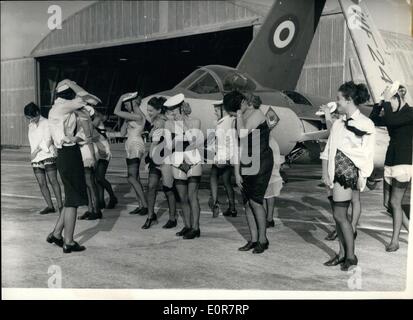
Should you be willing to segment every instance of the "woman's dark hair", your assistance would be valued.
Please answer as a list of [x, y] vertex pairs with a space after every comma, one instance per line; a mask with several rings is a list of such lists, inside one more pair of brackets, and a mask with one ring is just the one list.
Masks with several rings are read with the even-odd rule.
[[24, 112], [25, 116], [31, 117], [32, 118], [38, 116], [40, 113], [40, 108], [33, 102], [31, 102], [24, 107]]
[[166, 112], [165, 111], [164, 104], [167, 99], [166, 98], [161, 96], [162, 97], [153, 97], [149, 100], [147, 104], [151, 106], [162, 113]]
[[76, 98], [76, 92], [71, 88], [69, 88], [60, 92], [58, 92], [56, 91], [55, 95], [55, 99], [60, 98], [67, 100], [72, 100]]
[[262, 101], [260, 97], [251, 93], [250, 93], [248, 97], [248, 103], [254, 107], [254, 109], [259, 109], [262, 103]]
[[340, 86], [338, 91], [342, 92], [343, 96], [346, 100], [352, 99], [355, 105], [360, 105], [365, 103], [370, 99], [370, 95], [367, 88], [365, 84], [359, 83], [361, 84], [356, 84], [352, 81], [348, 81], [350, 82], [346, 82]]
[[240, 109], [242, 101], [247, 99], [246, 98], [241, 92], [237, 91], [233, 91], [229, 93], [224, 95], [223, 103], [224, 105], [224, 110], [227, 112], [236, 112]]

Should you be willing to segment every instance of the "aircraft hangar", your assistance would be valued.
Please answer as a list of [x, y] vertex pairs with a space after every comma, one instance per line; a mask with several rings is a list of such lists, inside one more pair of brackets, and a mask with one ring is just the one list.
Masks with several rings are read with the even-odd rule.
[[[200, 65], [219, 64], [235, 67], [269, 10], [270, 6], [255, 3], [251, 0], [215, 1], [98, 1], [71, 16], [62, 23], [62, 28], [51, 31], [33, 50], [30, 57], [2, 61], [1, 122], [1, 145], [28, 145], [26, 123], [21, 110], [28, 101], [36, 101], [42, 108], [45, 114], [52, 103], [52, 92], [57, 82], [65, 78], [70, 78], [101, 98], [106, 112], [110, 114], [119, 95], [124, 92], [138, 90], [145, 96], [172, 87]], [[334, 97], [339, 84], [348, 79], [364, 81], [364, 77], [340, 8], [337, 0], [327, 2], [300, 78], [296, 90], [312, 95]], [[413, 41], [411, 37], [387, 32], [382, 32], [389, 50], [394, 52], [397, 59], [403, 63], [413, 60]], [[409, 83], [413, 83], [412, 68], [404, 68]], [[302, 96], [290, 96], [294, 99], [302, 99]]]

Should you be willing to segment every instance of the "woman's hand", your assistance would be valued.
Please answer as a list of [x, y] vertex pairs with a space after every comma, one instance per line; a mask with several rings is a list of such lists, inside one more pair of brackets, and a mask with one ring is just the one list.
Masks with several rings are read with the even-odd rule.
[[236, 183], [240, 190], [243, 191], [243, 181], [242, 177], [239, 173], [235, 173], [235, 177]]
[[324, 173], [322, 177], [322, 182], [328, 187], [330, 187], [332, 183], [331, 182], [330, 177], [329, 179], [328, 174]]

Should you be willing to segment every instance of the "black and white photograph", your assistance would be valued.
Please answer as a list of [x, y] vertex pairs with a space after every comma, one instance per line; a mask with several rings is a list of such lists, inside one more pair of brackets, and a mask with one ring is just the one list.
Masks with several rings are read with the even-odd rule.
[[[413, 2], [409, 0], [252, 0], [110, 1], [1, 1], [1, 283], [3, 300], [89, 300], [124, 299], [128, 300], [313, 299], [413, 299], [413, 250], [409, 231], [412, 199], [413, 91]], [[182, 309], [166, 303], [162, 316], [181, 315], [197, 318], [202, 313], [248, 315], [249, 305], [241, 303], [232, 308]]]

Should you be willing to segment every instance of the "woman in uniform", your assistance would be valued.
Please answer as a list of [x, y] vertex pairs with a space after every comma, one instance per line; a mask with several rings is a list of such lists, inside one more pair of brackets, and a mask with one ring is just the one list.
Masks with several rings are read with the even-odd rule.
[[[64, 80], [57, 84], [56, 90], [55, 101], [49, 113], [49, 127], [55, 147], [57, 148], [57, 167], [64, 186], [65, 200], [64, 205], [54, 229], [47, 238], [47, 242], [55, 244], [63, 248], [63, 253], [69, 253], [75, 251], [82, 251], [86, 248], [78, 244], [73, 238], [76, 221], [77, 208], [88, 204], [86, 183], [82, 158], [79, 145], [77, 144], [78, 138], [75, 136], [76, 132], [76, 118], [74, 111], [84, 107], [84, 103], [79, 95], [83, 95], [88, 93], [82, 91], [78, 96], [71, 86], [75, 83], [69, 80]], [[64, 230], [64, 240], [62, 236]]]
[[[399, 237], [402, 223], [408, 232], [409, 228], [409, 220], [402, 207], [402, 200], [411, 179], [412, 171], [412, 151], [413, 129], [413, 108], [409, 106], [405, 100], [406, 92], [406, 88], [398, 83], [396, 83], [391, 86], [387, 87], [383, 94], [383, 99], [381, 103], [374, 106], [370, 118], [374, 121], [376, 125], [386, 125], [390, 138], [390, 142], [386, 154], [384, 172], [384, 205], [393, 216], [393, 234], [390, 242], [386, 247], [386, 251], [391, 252], [399, 250]], [[380, 115], [383, 109], [385, 114]]]
[[334, 208], [333, 213], [336, 224], [336, 228], [342, 250], [330, 260], [323, 264], [327, 266], [335, 266], [341, 263], [341, 270], [346, 271], [352, 266], [358, 264], [358, 260], [355, 254], [354, 231], [347, 214], [354, 190], [363, 191], [366, 185], [367, 178], [371, 175], [374, 165], [375, 128], [374, 123], [360, 112], [358, 106], [368, 101], [369, 94], [365, 85], [361, 84], [357, 85], [350, 80], [339, 87], [337, 99], [337, 111], [343, 116], [333, 123], [326, 146], [320, 157], [323, 162], [323, 183], [332, 190]]
[[169, 211], [169, 219], [163, 228], [168, 229], [176, 227], [177, 223], [176, 214], [176, 201], [173, 189], [174, 178], [173, 180], [172, 166], [163, 164], [163, 151], [158, 148], [163, 148], [164, 132], [163, 132], [167, 118], [164, 114], [164, 109], [163, 105], [166, 100], [164, 97], [152, 97], [147, 104], [147, 112], [152, 124], [152, 127], [149, 134], [149, 139], [151, 142], [149, 153], [145, 160], [149, 166], [148, 189], [147, 195], [148, 207], [148, 218], [143, 227], [143, 229], [148, 229], [153, 224], [157, 224], [157, 217], [154, 211], [158, 186], [160, 178], [162, 177], [163, 186], [163, 190], [168, 203]]
[[57, 176], [56, 158], [57, 152], [52, 140], [47, 119], [41, 116], [39, 107], [32, 102], [24, 107], [24, 111], [25, 117], [29, 120], [28, 135], [31, 151], [31, 163], [36, 178], [43, 196], [47, 204], [46, 208], [40, 211], [40, 214], [46, 214], [56, 212], [53, 204], [47, 182], [46, 175], [53, 189], [58, 205], [59, 211], [61, 211], [63, 207], [61, 191]]
[[[129, 213], [133, 214], [146, 215], [148, 214], [148, 208], [145, 195], [140, 180], [139, 173], [140, 161], [145, 151], [145, 145], [142, 136], [146, 118], [142, 111], [140, 109], [141, 98], [137, 96], [137, 93], [126, 93], [120, 97], [114, 110], [114, 114], [124, 119], [127, 132], [127, 139], [125, 143], [127, 168], [128, 174], [128, 182], [133, 188], [139, 201], [143, 206]], [[121, 110], [123, 105], [126, 111]]]
[[204, 141], [200, 137], [200, 132], [201, 124], [200, 120], [189, 116], [182, 110], [186, 107], [183, 94], [178, 94], [168, 99], [164, 104], [166, 111], [166, 115], [168, 119], [165, 124], [166, 132], [171, 132], [171, 137], [166, 137], [166, 145], [173, 153], [165, 158], [165, 164], [171, 164], [176, 187], [178, 192], [183, 213], [184, 227], [181, 231], [177, 233], [177, 236], [183, 236], [184, 239], [193, 239], [200, 236], [199, 220], [200, 218], [200, 208], [198, 196], [199, 185], [202, 173], [202, 159], [198, 148], [203, 145]]

